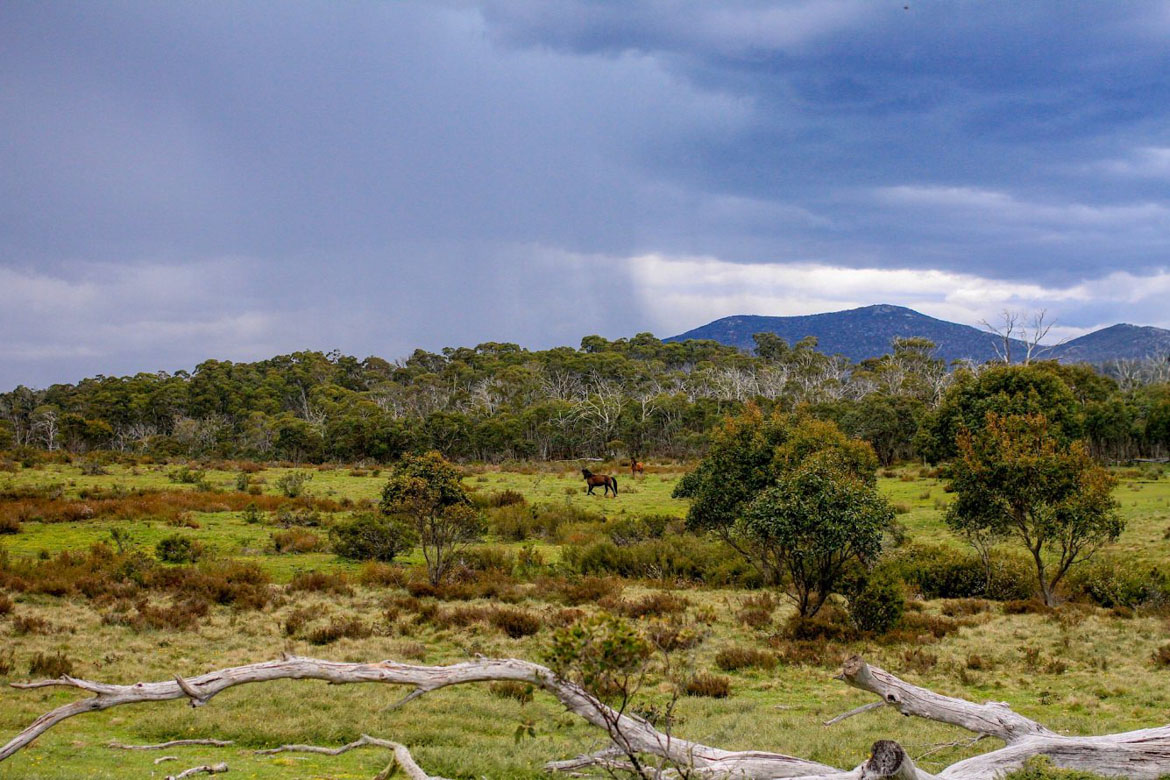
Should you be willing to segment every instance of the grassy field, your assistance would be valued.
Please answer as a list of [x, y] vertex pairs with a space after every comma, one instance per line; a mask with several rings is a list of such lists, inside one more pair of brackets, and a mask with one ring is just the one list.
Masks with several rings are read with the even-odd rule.
[[[938, 768], [995, 741], [969, 746], [966, 733], [879, 710], [825, 729], [821, 722], [871, 699], [831, 678], [843, 656], [855, 652], [916, 683], [975, 700], [1000, 700], [1062, 732], [1090, 734], [1163, 724], [1170, 704], [1169, 670], [1153, 659], [1166, 640], [1166, 618], [1071, 604], [1046, 614], [1005, 614], [996, 603], [935, 601], [913, 604], [919, 625], [943, 625], [946, 634], [828, 644], [810, 654], [776, 636], [791, 609], [780, 604], [767, 624], [752, 629], [738, 617], [749, 591], [684, 587], [685, 618], [708, 635], [695, 656], [696, 669], [729, 675], [732, 695], [724, 699], [683, 697], [675, 729], [682, 736], [722, 747], [773, 749], [844, 767], [860, 762], [875, 738], [899, 739], [926, 769]], [[272, 523], [250, 523], [227, 505], [179, 517], [98, 517], [67, 522], [24, 521], [19, 532], [0, 538], [10, 556], [41, 556], [109, 540], [115, 527], [128, 534], [131, 546], [150, 552], [159, 539], [178, 532], [198, 539], [218, 555], [255, 561], [280, 584], [309, 569], [348, 574], [351, 586], [338, 592], [284, 590], [261, 611], [216, 607], [191, 630], [139, 629], [108, 619], [119, 605], [101, 600], [13, 592], [13, 612], [0, 618], [0, 682], [25, 679], [36, 655], [62, 653], [73, 661], [73, 675], [114, 682], [163, 679], [276, 657], [281, 651], [342, 660], [410, 659], [432, 664], [459, 661], [475, 654], [540, 659], [550, 633], [567, 609], [551, 579], [515, 583], [507, 600], [540, 619], [542, 629], [515, 640], [484, 619], [458, 620], [458, 608], [494, 609], [495, 600], [447, 601], [411, 597], [399, 586], [358, 584], [358, 567], [326, 553], [278, 554], [271, 549]], [[259, 757], [252, 750], [292, 742], [338, 745], [365, 733], [404, 742], [428, 771], [449, 777], [535, 778], [543, 762], [600, 748], [603, 736], [542, 695], [524, 704], [475, 686], [439, 691], [396, 710], [385, 709], [405, 692], [383, 686], [341, 686], [292, 681], [232, 689], [196, 711], [177, 701], [80, 716], [57, 727], [1, 767], [3, 778], [156, 777], [198, 764], [226, 760], [233, 776], [264, 778], [371, 778], [389, 759], [377, 749], [330, 757], [293, 754]], [[476, 469], [465, 482], [478, 492], [519, 491], [532, 503], [566, 504], [616, 518], [649, 514], [683, 515], [687, 504], [669, 496], [681, 471], [652, 468], [636, 482], [619, 472], [620, 497], [585, 496], [578, 472], [565, 468]], [[1126, 472], [1117, 492], [1129, 527], [1110, 553], [1136, 565], [1163, 565], [1170, 561], [1170, 479]], [[195, 486], [171, 482], [174, 466], [109, 467], [106, 475], [84, 476], [76, 466], [51, 466], [0, 474], [0, 492], [50, 486], [61, 498], [95, 501], [144, 489], [189, 491]], [[954, 544], [940, 520], [948, 498], [939, 479], [911, 468], [882, 477], [880, 484], [912, 539]], [[376, 499], [384, 480], [369, 471], [340, 468], [313, 471], [308, 492], [345, 510]], [[44, 711], [78, 697], [74, 692], [51, 689], [23, 691], [0, 687], [0, 741], [10, 737]], [[155, 766], [159, 754], [110, 750], [106, 742], [142, 743], [196, 736], [236, 740], [234, 747], [169, 749], [179, 760]], [[774, 670], [716, 670], [715, 654], [731, 646], [762, 648], [782, 659]], [[370, 634], [313, 645], [310, 631], [342, 618], [359, 620]], [[283, 469], [269, 468], [250, 475], [261, 496], [275, 496]], [[237, 472], [211, 470], [204, 477], [211, 487], [235, 492]], [[635, 600], [662, 585], [625, 582], [622, 599]], [[643, 695], [650, 704], [666, 700], [665, 686], [653, 676]], [[539, 548], [549, 565], [557, 560], [558, 544], [546, 540]], [[536, 736], [514, 740], [518, 726], [534, 723]], [[307, 622], [303, 629], [289, 632], [290, 619]], [[150, 601], [165, 605], [167, 597], [151, 593]]]

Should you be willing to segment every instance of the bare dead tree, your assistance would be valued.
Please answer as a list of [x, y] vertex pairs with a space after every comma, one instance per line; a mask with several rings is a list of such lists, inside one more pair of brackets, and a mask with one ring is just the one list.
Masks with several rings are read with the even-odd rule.
[[1000, 323], [996, 325], [985, 319], [980, 322], [986, 330], [998, 338], [991, 343], [996, 353], [999, 361], [1011, 365], [1011, 349], [1017, 329], [1019, 314], [1006, 309], [1001, 312]]
[[[509, 680], [529, 683], [556, 697], [567, 709], [599, 728], [615, 727], [622, 741], [621, 754], [633, 751], [686, 767], [689, 777], [755, 779], [849, 780], [871, 778], [990, 780], [1019, 767], [1032, 756], [1048, 756], [1057, 767], [1150, 780], [1170, 772], [1170, 725], [1102, 736], [1063, 736], [997, 702], [975, 703], [937, 693], [906, 682], [856, 656], [846, 661], [837, 679], [876, 696], [884, 704], [906, 715], [948, 724], [1003, 741], [1004, 747], [956, 762], [934, 775], [919, 769], [896, 741], [879, 740], [869, 759], [849, 771], [796, 757], [761, 751], [729, 751], [665, 734], [636, 714], [613, 711], [590, 692], [535, 663], [514, 659], [479, 659], [447, 666], [420, 666], [394, 662], [352, 663], [286, 656], [281, 659], [214, 671], [196, 677], [123, 685], [96, 682], [69, 677], [12, 684], [18, 688], [72, 687], [93, 695], [68, 703], [43, 714], [0, 749], [0, 762], [10, 758], [47, 731], [70, 717], [128, 704], [188, 699], [193, 707], [203, 706], [220, 692], [239, 685], [289, 679], [323, 680], [333, 684], [376, 683], [413, 686], [397, 707], [432, 691], [458, 684]], [[621, 767], [612, 747], [597, 753], [548, 765], [549, 770], [576, 771], [589, 767]], [[398, 753], [410, 758], [405, 747], [386, 741]], [[421, 769], [412, 777], [429, 778]], [[859, 714], [869, 707], [848, 714]]]

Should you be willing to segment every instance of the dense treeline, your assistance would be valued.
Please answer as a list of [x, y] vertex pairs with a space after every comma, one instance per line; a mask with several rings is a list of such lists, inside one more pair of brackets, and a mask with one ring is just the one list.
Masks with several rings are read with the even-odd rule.
[[529, 351], [514, 344], [490, 343], [432, 353], [420, 350], [397, 364], [373, 356], [362, 360], [337, 353], [301, 352], [252, 363], [209, 360], [188, 372], [93, 378], [36, 391], [22, 386], [0, 396], [0, 448], [28, 447], [79, 452], [101, 449], [142, 452], [162, 457], [242, 457], [297, 461], [390, 461], [405, 452], [434, 449], [451, 458], [489, 461], [615, 456], [687, 458], [703, 453], [715, 423], [752, 402], [768, 410], [802, 408], [871, 443], [882, 463], [925, 456], [932, 460], [951, 456], [957, 428], [990, 410], [1046, 413], [1070, 438], [1085, 438], [1096, 457], [1112, 459], [1165, 455], [1170, 444], [1170, 383], [1159, 380], [1164, 372], [1130, 366], [1123, 372], [1044, 362], [1025, 366], [947, 366], [933, 356], [933, 344], [921, 339], [896, 339], [889, 354], [857, 363], [818, 352], [810, 338], [791, 346], [772, 334], [757, 334], [755, 355], [709, 341], [663, 343], [648, 333], [626, 339], [584, 338], [580, 347]]

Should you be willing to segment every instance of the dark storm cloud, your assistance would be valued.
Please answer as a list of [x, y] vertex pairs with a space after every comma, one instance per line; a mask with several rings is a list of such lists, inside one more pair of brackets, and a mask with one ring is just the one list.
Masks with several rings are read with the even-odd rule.
[[[887, 298], [972, 322], [1012, 303], [1050, 304], [1073, 329], [1129, 318], [1170, 325], [1143, 291], [1160, 289], [1170, 247], [1169, 12], [1165, 4], [906, 2], [487, 1], [440, 3], [6, 3], [0, 10], [0, 267], [6, 293], [0, 317], [0, 385], [78, 378], [81, 374], [188, 367], [203, 357], [249, 359], [304, 347], [398, 356], [418, 347], [507, 339], [535, 347], [574, 342], [587, 333], [667, 332], [738, 305], [782, 315], [804, 300], [831, 307], [859, 303], [871, 279]], [[681, 277], [686, 268], [721, 289], [706, 297]], [[901, 268], [935, 281], [909, 286]], [[835, 281], [836, 297], [807, 268]]]

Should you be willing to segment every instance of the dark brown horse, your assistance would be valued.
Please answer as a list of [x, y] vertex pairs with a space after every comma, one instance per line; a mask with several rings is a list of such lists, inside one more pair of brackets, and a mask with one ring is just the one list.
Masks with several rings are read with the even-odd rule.
[[636, 478], [637, 474], [644, 474], [645, 467], [643, 462], [634, 460], [631, 460], [630, 466], [631, 470], [631, 477], [632, 479]]
[[615, 498], [617, 494], [617, 479], [609, 475], [599, 474], [594, 474], [584, 467], [581, 470], [587, 485], [587, 494], [592, 495], [593, 491], [596, 486], [603, 486], [605, 491], [604, 495], [608, 497], [611, 490]]

